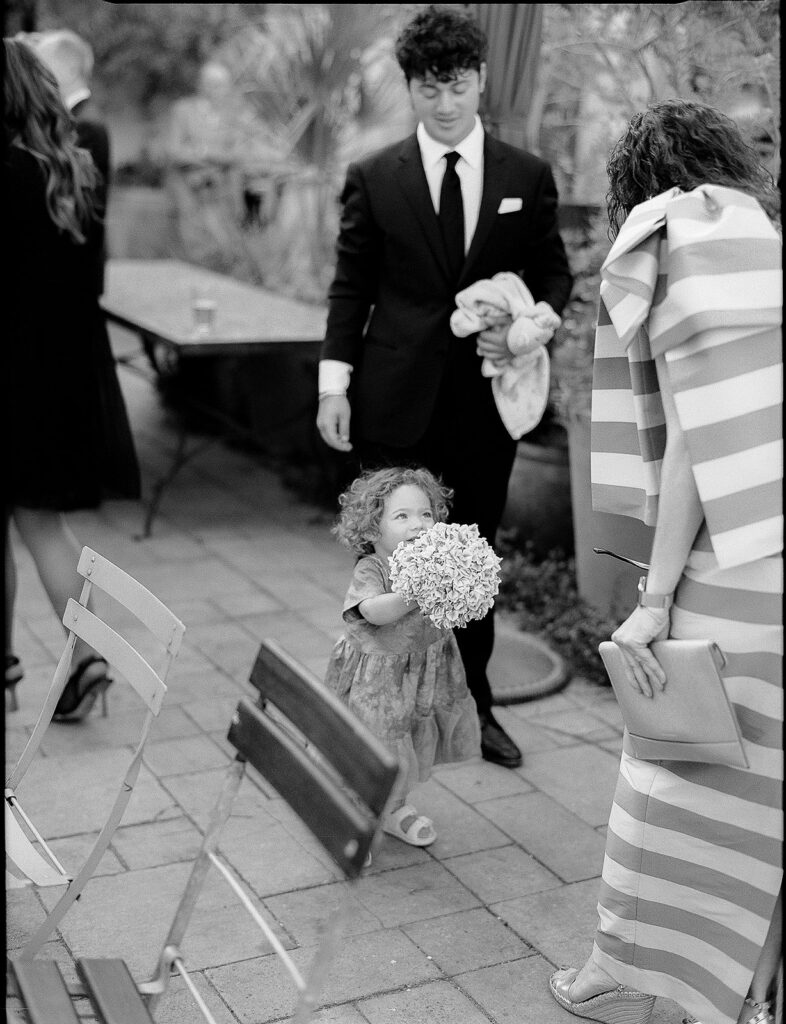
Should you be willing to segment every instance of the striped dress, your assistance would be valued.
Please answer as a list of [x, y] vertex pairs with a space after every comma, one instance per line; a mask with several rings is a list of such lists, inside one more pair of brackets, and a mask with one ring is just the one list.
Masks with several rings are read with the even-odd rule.
[[663, 354], [705, 518], [675, 594], [670, 636], [716, 640], [726, 656], [725, 681], [740, 724], [750, 769], [679, 762], [649, 762], [633, 758], [625, 745], [610, 819], [599, 902], [594, 959], [619, 982], [648, 993], [672, 999], [705, 1024], [735, 1024], [773, 915], [782, 879], [782, 498], [781, 242], [757, 201], [735, 190], [706, 185], [685, 194], [676, 188], [633, 209], [603, 266], [593, 391], [592, 432], [593, 505], [596, 510], [631, 515], [652, 526], [656, 523], [661, 460], [665, 442], [665, 422], [653, 359]]

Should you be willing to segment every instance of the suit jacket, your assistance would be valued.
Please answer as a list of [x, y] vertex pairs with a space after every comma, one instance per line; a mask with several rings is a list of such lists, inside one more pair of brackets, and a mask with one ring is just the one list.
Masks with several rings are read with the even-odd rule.
[[[572, 279], [557, 223], [557, 191], [547, 162], [485, 135], [483, 191], [477, 226], [459, 280], [451, 279], [437, 216], [434, 210], [415, 134], [349, 166], [341, 199], [342, 207], [335, 276], [329, 291], [328, 325], [320, 357], [345, 361], [354, 367], [351, 390], [353, 434], [371, 442], [402, 446], [414, 444], [422, 437], [431, 419], [446, 368], [451, 364], [450, 386], [460, 389], [470, 417], [474, 408], [489, 408], [490, 379], [483, 377], [473, 338], [456, 339], [450, 330], [449, 319], [455, 307], [455, 293], [473, 282], [507, 269], [519, 273], [537, 301], [546, 301], [560, 314], [569, 297]], [[521, 198], [521, 210], [502, 214], [498, 212], [502, 198]]]

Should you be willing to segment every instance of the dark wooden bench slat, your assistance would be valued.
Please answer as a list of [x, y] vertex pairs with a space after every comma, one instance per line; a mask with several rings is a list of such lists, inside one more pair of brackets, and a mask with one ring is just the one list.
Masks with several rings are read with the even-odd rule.
[[77, 961], [77, 968], [92, 1001], [95, 1009], [102, 1024], [153, 1024], [153, 1019], [149, 1013], [125, 962], [120, 959], [110, 959], [83, 958]]
[[256, 768], [260, 773], [297, 812], [300, 817], [348, 876], [355, 877], [359, 874], [375, 832], [375, 819], [369, 812], [350, 800], [346, 792], [317, 765], [313, 762], [298, 743], [273, 720], [247, 698], [242, 698], [231, 725], [228, 737], [241, 756]]
[[304, 734], [375, 813], [381, 813], [398, 767], [395, 759], [379, 740], [366, 730], [339, 699], [274, 641], [264, 640], [261, 646], [250, 677], [251, 684], [258, 689], [262, 698], [270, 701]]
[[21, 960], [13, 961], [13, 969], [30, 1019], [33, 1024], [79, 1024], [79, 1020], [73, 1006], [71, 998], [59, 968], [55, 960]]

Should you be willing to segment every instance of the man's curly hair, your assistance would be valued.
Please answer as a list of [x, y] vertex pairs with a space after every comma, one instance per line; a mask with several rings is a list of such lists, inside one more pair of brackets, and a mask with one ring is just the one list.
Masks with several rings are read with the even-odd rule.
[[607, 202], [611, 238], [616, 236], [630, 211], [638, 204], [676, 186], [687, 192], [703, 184], [712, 184], [735, 188], [756, 198], [771, 217], [777, 217], [779, 205], [771, 175], [761, 163], [757, 152], [746, 143], [736, 123], [712, 106], [690, 101], [673, 99], [652, 105], [632, 118], [625, 132], [615, 145], [607, 163], [609, 183]]
[[436, 521], [443, 521], [447, 518], [450, 500], [453, 494], [451, 489], [443, 485], [426, 468], [412, 467], [390, 467], [362, 473], [339, 498], [340, 513], [332, 530], [341, 543], [360, 556], [373, 553], [375, 540], [379, 534], [379, 523], [383, 512], [385, 500], [399, 487], [411, 484], [421, 489], [429, 499]]
[[480, 71], [480, 65], [485, 59], [487, 42], [485, 35], [475, 20], [469, 15], [455, 9], [439, 5], [430, 5], [415, 16], [404, 28], [396, 41], [395, 54], [408, 84], [413, 77], [422, 80], [430, 73], [438, 82], [446, 82], [454, 79], [458, 73], [468, 70]]

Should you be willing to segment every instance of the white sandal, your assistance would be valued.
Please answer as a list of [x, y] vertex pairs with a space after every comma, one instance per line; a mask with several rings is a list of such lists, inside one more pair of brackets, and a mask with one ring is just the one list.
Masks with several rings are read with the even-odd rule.
[[[419, 815], [418, 811], [410, 805], [405, 805], [388, 815], [382, 830], [411, 845], [418, 847], [424, 847], [432, 844], [437, 838], [433, 823], [429, 818]], [[407, 828], [403, 828], [403, 823], [408, 817], [413, 819]], [[419, 835], [426, 829], [426, 836]]]

